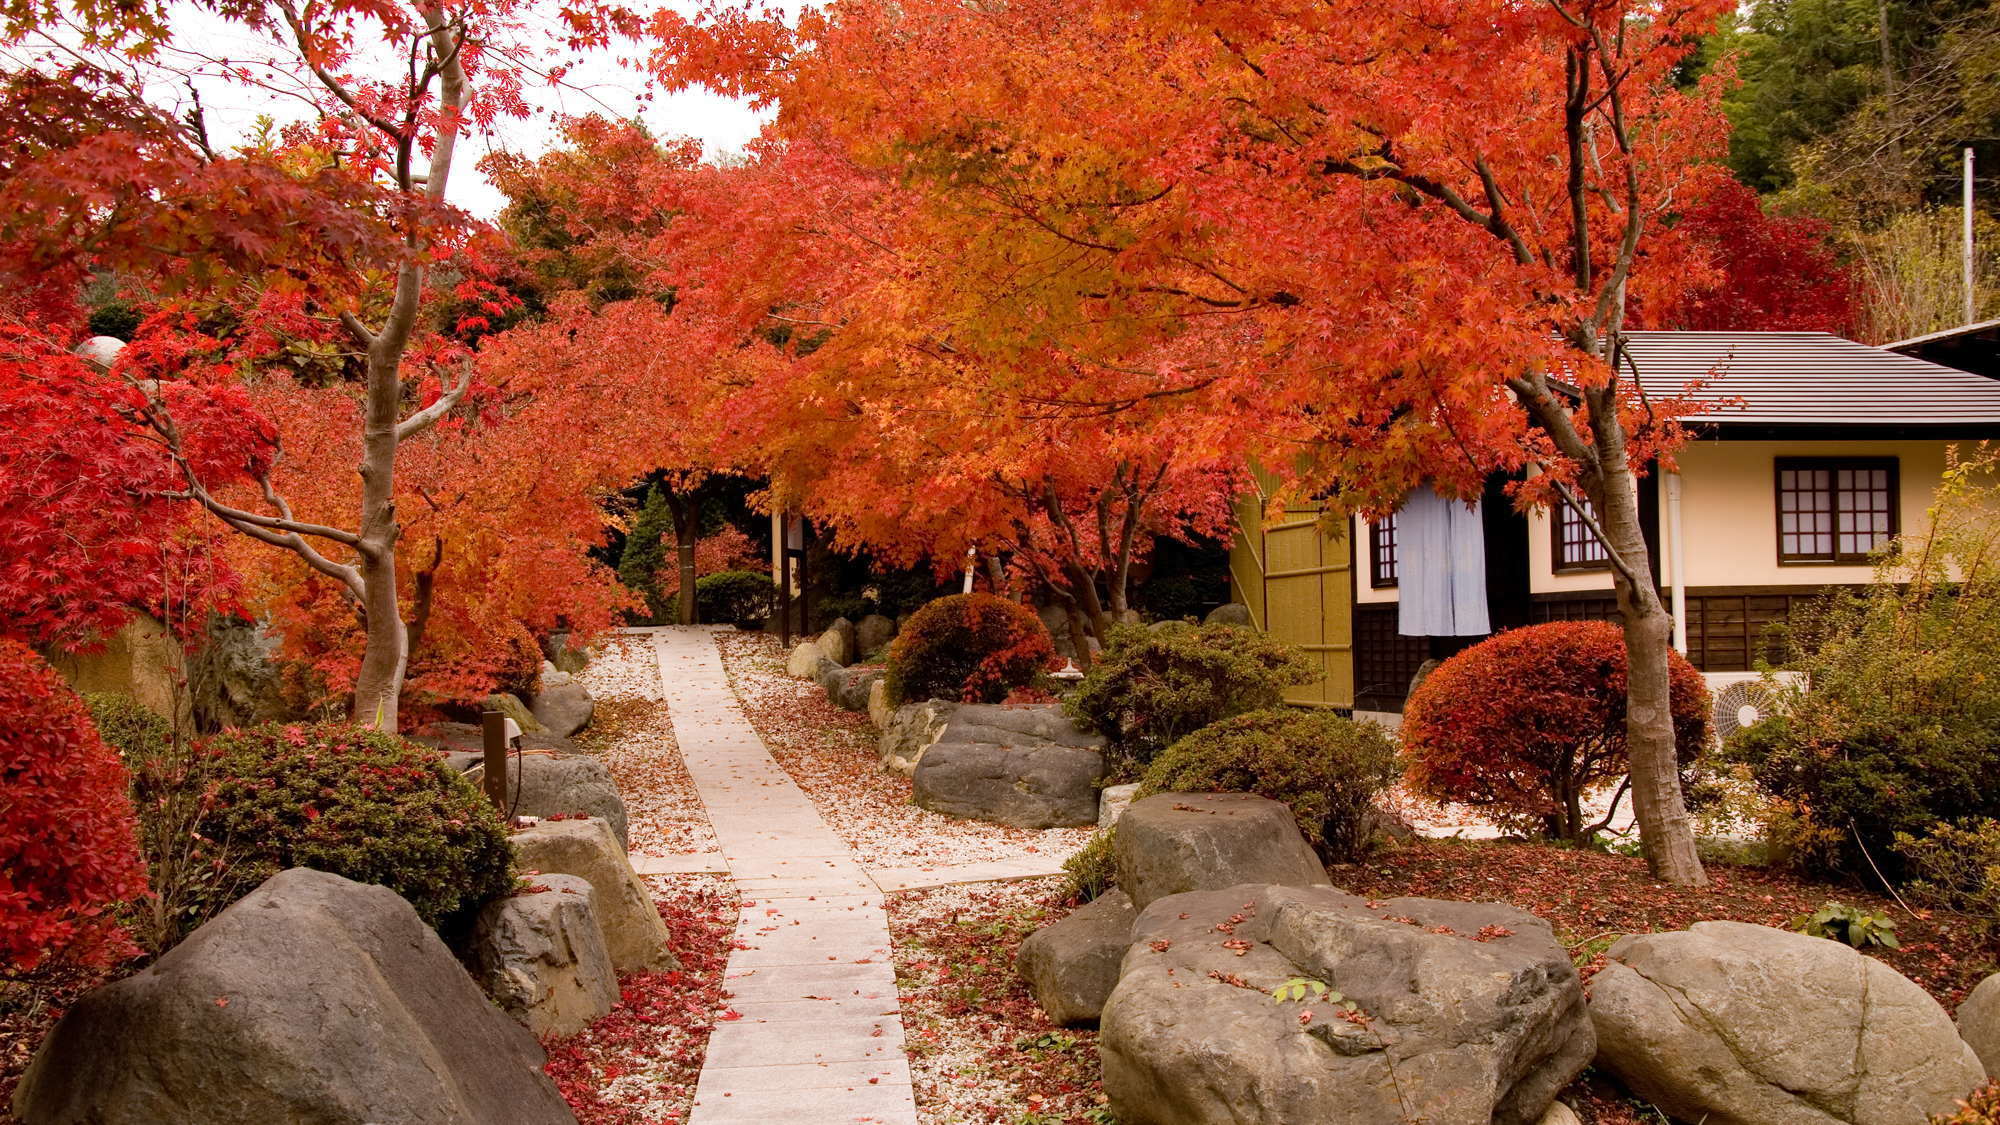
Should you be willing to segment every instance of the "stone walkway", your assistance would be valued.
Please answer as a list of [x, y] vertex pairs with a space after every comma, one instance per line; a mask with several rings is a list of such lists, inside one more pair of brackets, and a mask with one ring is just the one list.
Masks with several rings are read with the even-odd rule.
[[719, 1022], [709, 1042], [689, 1125], [733, 1125], [744, 1123], [913, 1125], [917, 1122], [881, 889], [763, 745], [732, 693], [711, 631], [704, 627], [650, 629], [674, 736], [721, 846], [721, 857], [743, 900], [725, 978], [738, 1019]]

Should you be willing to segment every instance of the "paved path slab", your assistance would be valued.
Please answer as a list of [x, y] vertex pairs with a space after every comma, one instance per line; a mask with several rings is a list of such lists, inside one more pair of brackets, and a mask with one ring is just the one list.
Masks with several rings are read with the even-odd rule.
[[648, 629], [678, 747], [717, 836], [720, 856], [742, 899], [724, 983], [739, 1019], [718, 1024], [708, 1044], [689, 1125], [782, 1121], [789, 1125], [913, 1125], [917, 1121], [880, 886], [765, 748], [731, 691], [712, 632], [701, 627]]

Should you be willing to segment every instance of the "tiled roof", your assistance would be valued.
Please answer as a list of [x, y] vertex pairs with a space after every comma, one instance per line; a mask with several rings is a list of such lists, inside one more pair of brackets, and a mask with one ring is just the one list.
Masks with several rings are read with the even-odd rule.
[[1688, 397], [1711, 405], [1703, 417], [1721, 425], [1772, 425], [1993, 426], [2000, 430], [2000, 382], [1820, 332], [1699, 332], [1641, 331], [1628, 333], [1628, 350], [1649, 396], [1677, 397], [1693, 379], [1706, 382]]

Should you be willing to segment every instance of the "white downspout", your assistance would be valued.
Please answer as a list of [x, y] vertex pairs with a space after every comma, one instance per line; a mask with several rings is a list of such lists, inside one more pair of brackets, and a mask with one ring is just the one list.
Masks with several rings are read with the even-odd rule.
[[1684, 655], [1688, 652], [1686, 589], [1686, 556], [1684, 530], [1682, 515], [1682, 478], [1678, 472], [1668, 472], [1666, 476], [1667, 511], [1674, 648]]

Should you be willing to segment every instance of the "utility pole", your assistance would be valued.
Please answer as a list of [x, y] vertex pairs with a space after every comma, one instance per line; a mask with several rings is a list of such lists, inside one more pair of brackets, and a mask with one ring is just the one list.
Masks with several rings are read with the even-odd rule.
[[1963, 324], [1970, 325], [1975, 321], [1974, 229], [1974, 149], [1967, 145], [1963, 151], [1962, 221]]

